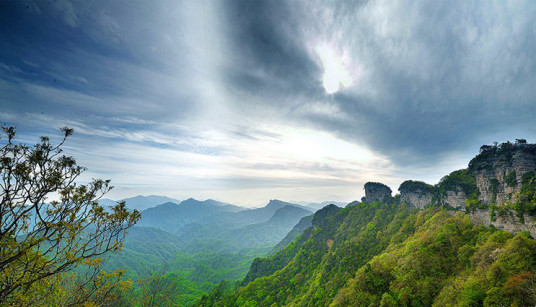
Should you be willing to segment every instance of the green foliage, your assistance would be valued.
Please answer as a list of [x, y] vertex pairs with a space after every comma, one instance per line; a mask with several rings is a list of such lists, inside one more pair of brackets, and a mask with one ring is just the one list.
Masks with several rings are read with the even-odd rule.
[[[453, 217], [439, 211], [398, 248], [388, 249], [386, 253], [376, 257], [364, 267], [359, 270], [356, 275], [339, 294], [346, 297], [338, 299], [350, 305], [358, 305], [362, 303], [359, 299], [364, 297], [368, 298], [367, 303], [379, 305], [385, 292], [396, 298], [399, 305], [424, 305], [445, 306], [449, 305], [468, 306], [476, 306], [501, 300], [510, 302], [517, 299], [513, 294], [508, 294], [506, 281], [509, 277], [526, 270], [535, 271], [533, 266], [536, 261], [536, 242], [521, 235], [513, 237], [504, 232], [474, 226], [469, 222], [468, 218], [459, 213]], [[370, 271], [369, 265], [373, 268], [382, 268]], [[395, 274], [394, 278], [385, 272]], [[382, 281], [389, 284], [382, 286]]]
[[[225, 215], [223, 224], [203, 224], [199, 221], [189, 226], [178, 235], [174, 235], [163, 230], [150, 227], [135, 227], [125, 240], [122, 252], [106, 262], [106, 266], [113, 267], [121, 266], [128, 269], [126, 274], [133, 279], [133, 289], [128, 294], [131, 304], [142, 301], [141, 283], [148, 272], [158, 272], [165, 268], [166, 274], [174, 275], [176, 286], [181, 290], [177, 300], [191, 304], [209, 292], [221, 282], [225, 280], [233, 284], [245, 276], [252, 261], [257, 257], [265, 255], [303, 215], [310, 213], [300, 208], [289, 206], [282, 202], [276, 203], [272, 200], [270, 203], [273, 208], [260, 208], [264, 211], [270, 209], [269, 212], [258, 212], [259, 209], [247, 210], [249, 214], [255, 214], [255, 218], [270, 218], [268, 221], [247, 226], [238, 225], [234, 226], [229, 224]], [[241, 240], [240, 245], [247, 248], [240, 248], [237, 244]], [[250, 248], [260, 244], [264, 247]], [[312, 216], [308, 220], [311, 226]]]
[[486, 169], [490, 170], [493, 169], [493, 161], [497, 160], [500, 161], [505, 162], [509, 165], [511, 165], [513, 158], [514, 152], [519, 149], [528, 146], [524, 143], [517, 142], [513, 144], [510, 142], [505, 142], [500, 145], [496, 143], [492, 146], [488, 145], [483, 145], [480, 149], [480, 153], [472, 159], [469, 163], [469, 169], [472, 171], [476, 171]]
[[[443, 211], [432, 208], [418, 212], [408, 210], [398, 204], [375, 204], [363, 204], [329, 215], [330, 224], [322, 223], [322, 231], [314, 231], [313, 226], [290, 246], [268, 259], [257, 259], [255, 265], [267, 270], [234, 289], [227, 288], [227, 294], [213, 292], [197, 304], [201, 306], [240, 306], [249, 304], [253, 306], [288, 305], [316, 306], [459, 306], [534, 305], [536, 276], [536, 241], [525, 234], [512, 235], [508, 232], [473, 225], [467, 216], [459, 212], [453, 216]], [[331, 248], [326, 245], [327, 239], [334, 239]]]
[[490, 220], [492, 221], [496, 221], [497, 219], [496, 206], [491, 206], [490, 209], [491, 207], [490, 214]]
[[509, 172], [508, 173], [505, 178], [505, 180], [506, 184], [510, 187], [515, 187], [517, 184], [516, 176], [516, 172], [517, 171], [513, 170]]
[[[247, 302], [265, 305], [274, 304], [278, 306], [288, 304], [313, 305], [322, 305], [332, 301], [338, 291], [353, 275], [356, 270], [387, 247], [391, 241], [401, 241], [414, 231], [414, 220], [401, 221], [412, 212], [397, 204], [388, 205], [380, 203], [368, 204], [365, 203], [343, 209], [334, 210], [327, 209], [315, 215], [312, 227], [305, 231], [297, 241], [268, 259], [259, 259], [255, 261], [249, 273], [255, 272], [255, 278], [248, 278], [249, 283], [244, 282], [235, 292], [226, 296], [214, 305], [240, 305]], [[213, 293], [206, 298], [204, 302], [213, 302]], [[328, 242], [332, 242], [330, 248]]]
[[434, 195], [438, 192], [437, 188], [424, 182], [420, 181], [406, 180], [400, 186], [398, 190], [402, 193], [403, 192], [412, 192], [426, 194], [430, 194]]
[[[32, 146], [15, 142], [15, 129], [11, 127], [2, 127], [4, 136], [0, 150], [0, 185], [1, 189], [0, 220], [0, 302], [7, 304], [38, 305], [57, 305], [59, 300], [66, 304], [81, 304], [85, 302], [103, 302], [110, 298], [107, 294], [123, 287], [121, 283], [122, 271], [108, 273], [100, 271], [101, 257], [111, 252], [119, 252], [127, 229], [134, 225], [140, 217], [139, 211], [129, 212], [123, 201], [107, 210], [96, 201], [111, 189], [109, 180], [94, 180], [86, 185], [78, 185], [74, 182], [85, 171], [84, 167], [78, 166], [74, 158], [63, 155], [61, 148], [68, 137], [73, 133], [72, 129], [62, 127], [63, 137], [57, 145], [53, 145], [48, 137], [41, 137], [40, 142]], [[85, 278], [74, 278], [72, 272], [76, 269], [85, 272]], [[52, 194], [56, 194], [59, 200], [45, 203]]]
[[536, 175], [534, 171], [528, 171], [530, 172], [525, 172], [522, 176], [522, 185], [525, 186], [531, 184], [531, 181], [534, 181], [536, 177]]
[[[146, 301], [152, 302], [156, 305], [177, 306], [189, 306], [211, 291], [221, 282], [233, 283], [243, 278], [247, 272], [252, 260], [259, 255], [246, 255], [226, 253], [203, 252], [191, 255], [176, 251], [176, 255], [165, 260], [155, 255], [165, 251], [165, 246], [161, 249], [155, 249], [153, 254], [147, 253], [147, 258], [157, 262], [142, 262], [137, 258], [129, 259], [133, 253], [120, 255], [121, 262], [127, 270], [127, 275], [133, 279], [132, 289], [125, 291], [122, 296], [126, 297], [127, 305], [138, 305]], [[149, 244], [137, 241], [141, 246]], [[112, 262], [111, 267], [119, 264]]]
[[499, 182], [498, 179], [494, 178], [489, 178], [491, 179], [488, 179], [490, 186], [490, 188], [489, 189], [492, 195], [490, 200], [491, 204], [496, 204], [496, 199]]
[[437, 183], [437, 187], [441, 196], [444, 197], [447, 191], [456, 191], [460, 189], [468, 196], [479, 193], [476, 184], [476, 180], [473, 174], [467, 169], [463, 169], [461, 170], [457, 170], [442, 178], [438, 184]]
[[484, 204], [481, 203], [475, 194], [468, 198], [466, 198], [465, 202], [466, 208], [466, 212], [474, 212], [475, 209], [483, 209], [488, 208], [488, 206]]

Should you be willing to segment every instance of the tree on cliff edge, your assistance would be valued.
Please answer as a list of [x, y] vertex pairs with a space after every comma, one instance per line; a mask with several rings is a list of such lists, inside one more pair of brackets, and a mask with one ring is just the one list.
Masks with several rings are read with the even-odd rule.
[[[98, 204], [98, 199], [112, 188], [109, 184], [109, 180], [94, 180], [86, 185], [79, 185], [74, 182], [86, 168], [77, 165], [75, 158], [62, 155], [61, 147], [69, 136], [73, 133], [73, 129], [63, 128], [63, 139], [56, 145], [52, 145], [48, 137], [41, 137], [40, 142], [32, 146], [14, 142], [15, 132], [14, 127], [2, 127], [0, 140], [0, 301], [12, 305], [56, 305], [59, 296], [64, 305], [73, 305], [95, 300], [99, 297], [110, 297], [120, 283], [121, 272], [105, 273], [100, 270], [101, 257], [107, 253], [119, 251], [127, 229], [136, 223], [140, 216], [139, 212], [127, 210], [124, 203], [120, 203], [108, 210]], [[52, 192], [58, 197], [58, 201], [45, 202]], [[80, 279], [81, 271], [89, 274]], [[71, 272], [76, 268], [77, 274]]]

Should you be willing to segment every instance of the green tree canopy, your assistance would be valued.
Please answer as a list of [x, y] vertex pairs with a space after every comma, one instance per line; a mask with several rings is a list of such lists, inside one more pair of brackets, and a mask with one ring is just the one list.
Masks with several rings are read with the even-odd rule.
[[[94, 180], [86, 185], [78, 185], [75, 181], [86, 168], [77, 165], [73, 157], [63, 155], [61, 147], [69, 136], [73, 133], [72, 129], [62, 128], [63, 138], [57, 145], [53, 145], [47, 137], [41, 137], [40, 142], [32, 146], [15, 142], [15, 129], [11, 127], [2, 127], [3, 133], [0, 139], [0, 273], [0, 301], [8, 303], [23, 304], [38, 304], [50, 301], [51, 290], [73, 275], [67, 274], [79, 265], [90, 269], [90, 280], [82, 280], [80, 284], [69, 283], [70, 289], [78, 294], [71, 297], [73, 305], [89, 300], [110, 283], [106, 279], [118, 275], [102, 274], [98, 268], [101, 262], [99, 257], [109, 252], [119, 251], [127, 229], [136, 223], [140, 216], [138, 211], [128, 211], [124, 203], [119, 203], [108, 210], [98, 204], [98, 199], [112, 188], [109, 180]], [[58, 200], [47, 202], [52, 194], [57, 195]]]

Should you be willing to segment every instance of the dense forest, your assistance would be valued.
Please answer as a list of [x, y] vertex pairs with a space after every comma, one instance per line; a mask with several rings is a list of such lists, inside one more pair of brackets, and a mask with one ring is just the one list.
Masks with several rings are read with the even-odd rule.
[[288, 305], [311, 306], [347, 306], [351, 305], [368, 306], [446, 306], [450, 305], [471, 306], [525, 306], [536, 304], [536, 242], [526, 231], [516, 235], [489, 227], [474, 225], [464, 213], [446, 211], [441, 208], [431, 208], [421, 211], [409, 208], [395, 197], [391, 203], [363, 203], [340, 210], [323, 209], [316, 214], [312, 227], [308, 229], [294, 242], [270, 258], [255, 260], [249, 274], [255, 274], [255, 279], [249, 277], [250, 282], [236, 284], [222, 283], [214, 291], [199, 302], [198, 306], [277, 306]]

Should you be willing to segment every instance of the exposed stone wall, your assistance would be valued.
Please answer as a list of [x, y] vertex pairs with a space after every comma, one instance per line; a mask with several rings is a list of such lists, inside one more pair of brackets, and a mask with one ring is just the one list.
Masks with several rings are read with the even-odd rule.
[[[505, 181], [506, 175], [515, 169], [511, 167], [497, 163], [497, 169], [479, 171], [476, 175], [477, 186], [479, 190], [480, 194], [479, 198], [482, 203], [489, 204], [496, 203], [494, 204], [501, 205], [515, 201], [513, 195], [518, 192], [520, 188], [520, 184], [516, 184], [515, 186], [508, 186]], [[497, 180], [494, 189], [492, 180]], [[495, 192], [495, 200], [493, 199]], [[518, 172], [516, 169], [516, 176]]]
[[[474, 183], [470, 182], [473, 177], [476, 181], [476, 187], [479, 193], [479, 200], [486, 205], [502, 205], [515, 202], [516, 194], [522, 189], [522, 179], [524, 174], [531, 171], [536, 172], [536, 144], [503, 143], [499, 146], [483, 146], [481, 154], [477, 155], [470, 163], [468, 169], [457, 171], [446, 177], [450, 182], [445, 181], [443, 188], [440, 184], [434, 187], [424, 183], [409, 180], [403, 183], [399, 189], [401, 201], [420, 209], [437, 200], [442, 204], [446, 204], [458, 211], [464, 211], [466, 199], [474, 192]], [[475, 209], [470, 215], [471, 221], [476, 224], [488, 226], [492, 225], [498, 229], [502, 229], [514, 233], [527, 231], [536, 239], [536, 217], [525, 216], [524, 223], [520, 222], [513, 210], [508, 210], [506, 216], [497, 216], [495, 221], [491, 220], [490, 209]], [[366, 202], [384, 201], [391, 197], [392, 189], [381, 183], [368, 182], [365, 186]], [[434, 195], [441, 199], [434, 199]], [[439, 196], [439, 191], [444, 194]], [[457, 212], [453, 210], [451, 214]]]
[[392, 196], [392, 191], [389, 187], [384, 184], [375, 182], [367, 182], [364, 187], [365, 189], [365, 197], [367, 202], [370, 203], [378, 201], [383, 202], [391, 198]]
[[442, 201], [443, 204], [447, 204], [452, 207], [454, 208], [461, 209], [465, 208], [465, 201], [467, 197], [467, 195], [460, 189], [456, 190], [458, 191], [446, 191], [446, 195], [445, 195], [443, 200]]
[[[479, 198], [482, 203], [486, 204], [490, 204], [494, 203], [498, 205], [502, 205], [506, 203], [511, 203], [515, 201], [515, 195], [521, 188], [522, 175], [529, 171], [536, 171], [536, 146], [532, 144], [519, 147], [514, 150], [511, 158], [505, 153], [497, 155], [475, 165], [475, 173], [476, 181], [480, 194]], [[507, 175], [515, 170], [515, 185], [509, 186], [506, 180]]]
[[406, 203], [416, 208], [423, 209], [424, 209], [426, 205], [431, 204], [432, 202], [433, 195], [430, 193], [425, 193], [419, 190], [420, 191], [409, 192], [405, 192], [401, 191], [400, 195], [401, 197], [401, 201]]
[[401, 201], [406, 203], [416, 208], [420, 209], [424, 209], [426, 205], [431, 204], [434, 199], [434, 195], [438, 194], [437, 188], [424, 182], [420, 181], [406, 180], [401, 184], [399, 188], [400, 196]]
[[536, 222], [529, 218], [525, 218], [525, 222], [522, 224], [516, 216], [514, 211], [509, 210], [507, 216], [503, 217], [499, 216], [498, 215], [496, 221], [492, 221], [490, 215], [491, 209], [477, 209], [469, 215], [471, 220], [474, 224], [488, 226], [493, 225], [495, 228], [510, 231], [508, 232], [517, 233], [523, 231], [528, 231], [532, 236], [536, 238]]

